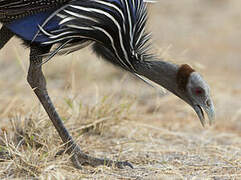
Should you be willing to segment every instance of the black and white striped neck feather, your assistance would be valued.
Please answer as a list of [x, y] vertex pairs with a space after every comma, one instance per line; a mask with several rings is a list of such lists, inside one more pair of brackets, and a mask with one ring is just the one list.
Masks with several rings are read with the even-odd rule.
[[[147, 60], [152, 56], [148, 52], [150, 45], [149, 41], [150, 39], [150, 34], [146, 33], [147, 10], [146, 3], [142, 0], [82, 0], [80, 1], [74, 1], [62, 7], [52, 14], [40, 27], [40, 33], [37, 35], [44, 35], [49, 37], [49, 40], [43, 43], [43, 45], [61, 44], [52, 53], [47, 60], [60, 51], [71, 52], [79, 49], [92, 42], [99, 44], [108, 49], [114, 58], [108, 61], [118, 61], [116, 62], [112, 62], [131, 72], [136, 72], [132, 62], [136, 61]], [[52, 20], [56, 16], [60, 19], [59, 26], [60, 24], [60, 29], [48, 32], [43, 27]]]

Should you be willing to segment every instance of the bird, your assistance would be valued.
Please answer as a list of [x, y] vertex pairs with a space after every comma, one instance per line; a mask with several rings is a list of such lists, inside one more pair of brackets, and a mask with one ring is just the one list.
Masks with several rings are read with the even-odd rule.
[[115, 166], [119, 168], [129, 167], [133, 168], [133, 165], [127, 161], [117, 161], [109, 159], [93, 157], [81, 151], [81, 149], [74, 140], [64, 125], [51, 100], [48, 94], [45, 77], [42, 71], [43, 65], [53, 57], [59, 55], [71, 53], [87, 46], [91, 46], [97, 56], [126, 71], [150, 85], [155, 84], [163, 87], [181, 99], [192, 107], [200, 120], [202, 125], [206, 124], [204, 112], [205, 110], [211, 125], [215, 118], [215, 111], [214, 104], [212, 100], [209, 86], [200, 73], [196, 72], [189, 64], [183, 64], [179, 65], [165, 60], [154, 55], [149, 51], [152, 47], [151, 36], [147, 29], [148, 11], [147, 4], [151, 1], [147, 0], [0, 0], [0, 21], [2, 25], [0, 32], [0, 50], [14, 36], [19, 37], [30, 50], [30, 54], [29, 58], [30, 62], [27, 78], [29, 84], [41, 103], [53, 124], [64, 144], [67, 153], [71, 154], [71, 159], [75, 168], [81, 168], [83, 164], [88, 164], [92, 166], [104, 165], [109, 166]]

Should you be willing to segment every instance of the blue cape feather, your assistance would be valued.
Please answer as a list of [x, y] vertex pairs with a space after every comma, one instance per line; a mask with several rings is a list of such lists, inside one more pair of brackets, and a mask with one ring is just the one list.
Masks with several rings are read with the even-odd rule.
[[[28, 16], [25, 17], [21, 19], [16, 20], [6, 25], [10, 30], [23, 39], [28, 41], [32, 41], [34, 37], [39, 30], [39, 26], [41, 26], [44, 21], [54, 12], [52, 11], [45, 11], [47, 12], [43, 12]], [[56, 30], [60, 27], [59, 26], [58, 24], [60, 20], [58, 17], [54, 17], [45, 26], [45, 30], [50, 31]], [[32, 42], [36, 42], [41, 43], [49, 40], [49, 37], [43, 35], [35, 37], [37, 38]]]

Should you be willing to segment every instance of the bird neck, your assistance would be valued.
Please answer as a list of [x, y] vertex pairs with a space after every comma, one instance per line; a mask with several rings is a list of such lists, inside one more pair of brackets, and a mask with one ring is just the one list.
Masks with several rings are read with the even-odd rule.
[[137, 74], [138, 74], [145, 77], [154, 82], [160, 85], [166, 89], [179, 96], [180, 93], [178, 93], [179, 89], [178, 80], [177, 82], [177, 77], [180, 67], [179, 65], [164, 61], [139, 61], [135, 66], [135, 67]]

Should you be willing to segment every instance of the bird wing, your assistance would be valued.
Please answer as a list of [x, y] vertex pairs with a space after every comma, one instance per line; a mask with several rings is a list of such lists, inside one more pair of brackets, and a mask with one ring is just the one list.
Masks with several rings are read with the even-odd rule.
[[62, 6], [72, 0], [0, 0], [0, 22], [10, 22], [17, 19], [21, 18], [25, 16], [30, 15], [44, 11]]

